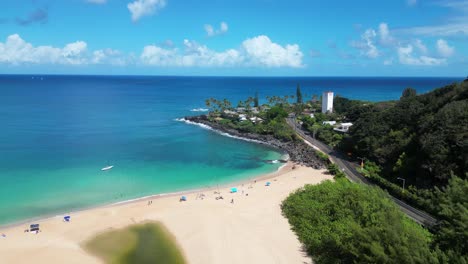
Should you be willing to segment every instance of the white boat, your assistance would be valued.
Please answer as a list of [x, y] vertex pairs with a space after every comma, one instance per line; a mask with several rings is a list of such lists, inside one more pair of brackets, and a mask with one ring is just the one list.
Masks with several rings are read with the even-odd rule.
[[115, 166], [112, 165], [110, 166], [108, 166], [101, 169], [101, 171], [106, 171], [111, 169]]

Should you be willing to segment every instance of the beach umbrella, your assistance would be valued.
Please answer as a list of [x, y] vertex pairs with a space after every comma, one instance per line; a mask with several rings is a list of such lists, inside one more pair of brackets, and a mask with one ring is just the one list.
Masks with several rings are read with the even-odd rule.
[[186, 196], [183, 196], [179, 199], [182, 201], [187, 201], [187, 200]]
[[231, 193], [237, 193], [237, 188], [233, 187], [231, 189]]
[[265, 186], [270, 186], [271, 183], [270, 182], [266, 182]]

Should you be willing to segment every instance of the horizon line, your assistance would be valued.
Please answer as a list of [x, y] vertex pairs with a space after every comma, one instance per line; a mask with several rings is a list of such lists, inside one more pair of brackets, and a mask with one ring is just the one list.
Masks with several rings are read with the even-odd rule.
[[59, 73], [49, 73], [45, 74], [41, 73], [0, 73], [0, 76], [79, 76], [112, 77], [188, 77], [211, 78], [461, 78], [462, 80], [468, 78], [468, 76], [402, 76], [395, 76], [397, 75], [383, 76], [347, 75], [327, 75], [319, 76], [321, 75], [307, 76], [302, 75], [292, 76], [285, 76], [277, 75], [279, 76], [259, 75], [194, 75], [160, 75], [138, 74], [77, 74], [71, 73], [67, 74]]

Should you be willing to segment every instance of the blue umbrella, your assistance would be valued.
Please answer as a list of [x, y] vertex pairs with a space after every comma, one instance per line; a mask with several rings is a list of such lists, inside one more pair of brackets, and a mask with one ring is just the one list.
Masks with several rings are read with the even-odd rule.
[[231, 189], [231, 193], [237, 193], [237, 188], [233, 187]]
[[270, 186], [271, 183], [270, 182], [266, 182], [266, 185], [264, 186]]

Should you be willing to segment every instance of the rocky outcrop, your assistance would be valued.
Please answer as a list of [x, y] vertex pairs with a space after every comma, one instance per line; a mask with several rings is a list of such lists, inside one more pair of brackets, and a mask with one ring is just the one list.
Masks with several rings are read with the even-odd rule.
[[325, 164], [317, 156], [314, 149], [307, 145], [302, 141], [292, 141], [284, 142], [279, 140], [275, 138], [271, 135], [267, 135], [252, 133], [247, 133], [239, 131], [235, 129], [226, 127], [216, 122], [211, 122], [205, 114], [200, 116], [195, 116], [185, 117], [184, 119], [188, 121], [209, 126], [213, 129], [218, 131], [230, 134], [230, 135], [247, 139], [259, 141], [259, 142], [279, 149], [288, 153], [290, 160], [299, 164], [317, 169], [325, 168]]

